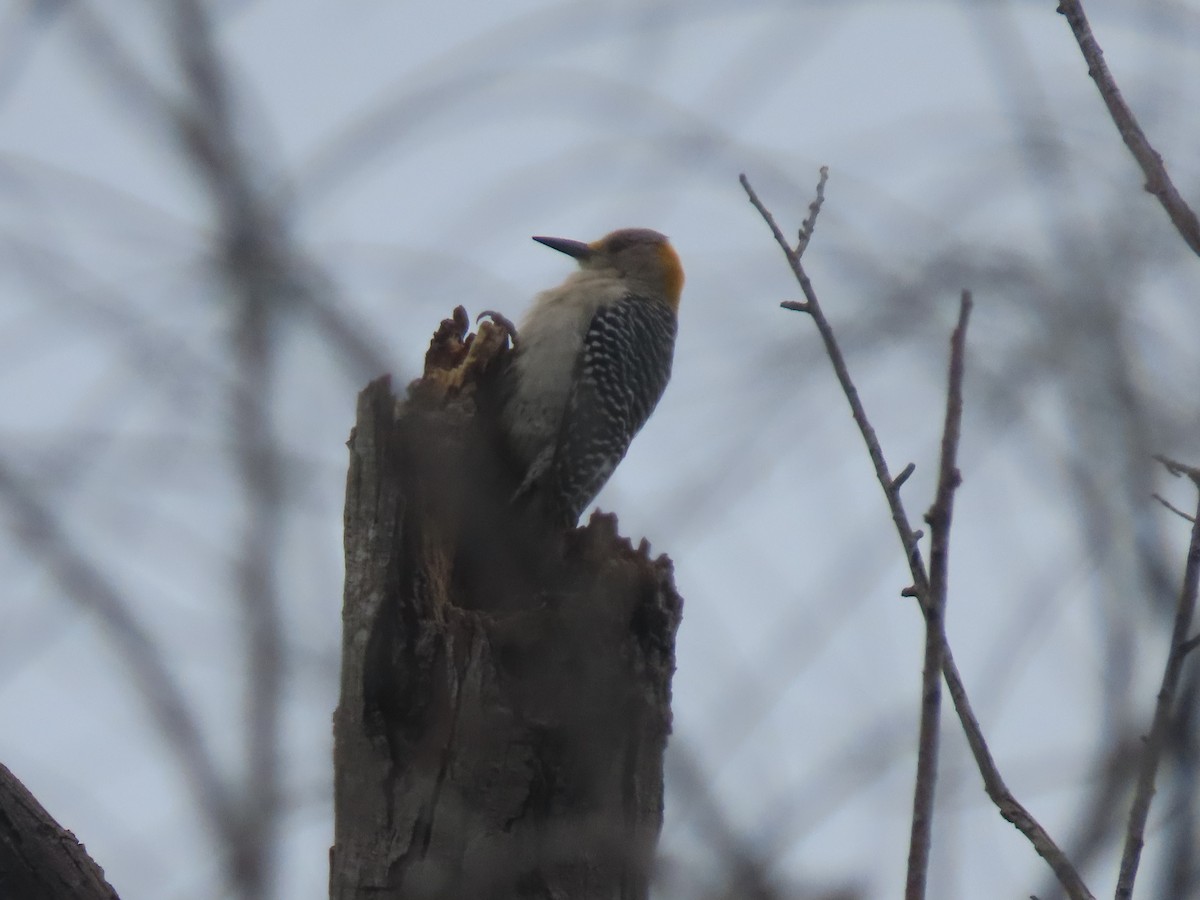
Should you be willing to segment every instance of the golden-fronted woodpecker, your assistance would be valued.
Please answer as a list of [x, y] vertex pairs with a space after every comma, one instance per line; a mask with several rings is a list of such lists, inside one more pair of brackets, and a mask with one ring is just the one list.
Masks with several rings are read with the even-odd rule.
[[571, 526], [605, 484], [657, 404], [670, 377], [677, 327], [677, 313], [684, 277], [679, 258], [665, 236], [648, 228], [618, 229], [593, 243], [538, 236], [534, 240], [574, 258], [580, 267], [559, 286], [538, 294], [520, 326], [501, 420], [510, 448], [525, 472], [517, 497], [534, 494], [548, 514], [559, 523]]

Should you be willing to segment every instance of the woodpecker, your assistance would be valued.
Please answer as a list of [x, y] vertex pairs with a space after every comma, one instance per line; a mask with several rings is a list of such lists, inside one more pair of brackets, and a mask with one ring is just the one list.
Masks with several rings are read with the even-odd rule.
[[516, 497], [536, 495], [549, 515], [559, 523], [571, 527], [607, 481], [661, 397], [670, 377], [677, 327], [677, 314], [684, 276], [679, 257], [664, 235], [646, 228], [619, 229], [592, 243], [549, 237], [533, 237], [535, 241], [574, 258], [580, 267], [560, 285], [538, 294], [517, 330], [514, 357], [501, 419], [510, 448], [525, 473]]

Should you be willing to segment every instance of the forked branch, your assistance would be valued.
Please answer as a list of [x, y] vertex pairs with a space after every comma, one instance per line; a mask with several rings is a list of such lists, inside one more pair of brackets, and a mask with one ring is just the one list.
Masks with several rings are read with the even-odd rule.
[[[919, 547], [920, 533], [911, 526], [899, 490], [911, 471], [909, 466], [892, 478], [878, 438], [868, 418], [835, 335], [802, 264], [799, 251], [791, 247], [773, 217], [752, 188], [745, 174], [739, 179], [749, 199], [773, 233], [790, 266], [805, 298], [801, 303], [785, 302], [783, 307], [809, 314], [816, 326], [870, 455], [877, 479], [884, 493], [914, 581], [904, 593], [916, 597], [928, 621], [934, 596], [933, 585]], [[941, 670], [988, 794], [1004, 818], [1018, 828], [1050, 866], [1071, 900], [1095, 900], [1070, 861], [1037, 820], [1017, 801], [1002, 779], [972, 708], [939, 620], [929, 632], [941, 655]], [[957, 473], [953, 452], [947, 456], [944, 434], [942, 476], [939, 480], [939, 499], [943, 496], [942, 482], [946, 477], [947, 465], [955, 477], [945, 481], [947, 536], [937, 540], [948, 541], [949, 503]], [[970, 298], [966, 296], [960, 308], [960, 326], [954, 340], [962, 341]], [[947, 427], [958, 428], [952, 395], [947, 410]], [[942, 511], [936, 500], [930, 516], [935, 520]], [[910, 871], [910, 883], [924, 878]], [[948, 551], [948, 542], [930, 552]], [[957, 433], [949, 450], [956, 448]]]

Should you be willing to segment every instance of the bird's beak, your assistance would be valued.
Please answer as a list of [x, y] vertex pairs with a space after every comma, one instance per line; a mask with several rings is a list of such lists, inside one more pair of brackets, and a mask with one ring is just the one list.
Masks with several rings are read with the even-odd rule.
[[560, 252], [564, 253], [581, 262], [586, 260], [592, 256], [595, 251], [587, 243], [575, 240], [554, 237], [534, 236], [533, 240]]

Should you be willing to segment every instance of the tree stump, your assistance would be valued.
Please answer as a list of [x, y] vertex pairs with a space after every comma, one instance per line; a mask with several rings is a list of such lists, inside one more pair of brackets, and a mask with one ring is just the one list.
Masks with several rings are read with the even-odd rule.
[[385, 377], [360, 393], [351, 447], [345, 516], [346, 569], [340, 702], [334, 718], [335, 842], [331, 852], [330, 898], [557, 898], [563, 900], [646, 898], [663, 811], [663, 757], [671, 722], [670, 688], [682, 602], [674, 588], [670, 561], [617, 536], [614, 516], [595, 514], [586, 527], [563, 534], [508, 501], [519, 482], [495, 433], [496, 391], [509, 357], [504, 332], [487, 322], [472, 335], [461, 306], [433, 337], [424, 372], [398, 404]]

